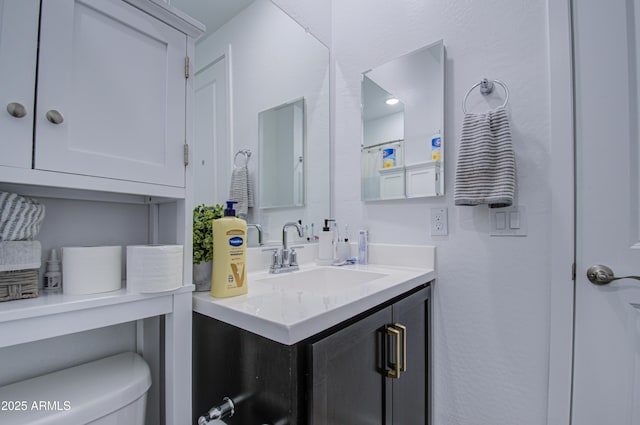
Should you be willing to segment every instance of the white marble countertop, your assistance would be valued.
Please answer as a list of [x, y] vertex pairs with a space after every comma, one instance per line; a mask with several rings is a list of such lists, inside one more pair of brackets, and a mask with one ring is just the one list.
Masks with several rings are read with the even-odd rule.
[[[271, 275], [266, 271], [250, 272], [248, 278], [249, 292], [245, 295], [220, 299], [211, 297], [208, 292], [193, 293], [193, 309], [197, 312], [260, 335], [283, 344], [292, 345], [432, 280], [435, 278], [434, 261], [434, 247], [397, 245], [378, 245], [370, 248], [370, 257], [379, 264], [319, 267], [312, 262], [302, 263], [300, 271], [284, 275]], [[327, 288], [309, 287], [292, 290], [288, 288], [286, 279], [296, 279], [296, 274], [304, 279], [304, 272], [317, 270], [317, 274], [332, 273], [324, 269], [338, 269], [347, 271], [375, 273], [370, 280], [354, 285], [333, 282]], [[288, 276], [284, 281], [281, 276]], [[380, 264], [384, 260], [387, 264]]]

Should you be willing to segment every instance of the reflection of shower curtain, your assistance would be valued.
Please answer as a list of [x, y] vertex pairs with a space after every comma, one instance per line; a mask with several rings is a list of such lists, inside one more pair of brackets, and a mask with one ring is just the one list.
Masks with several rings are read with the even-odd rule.
[[378, 199], [380, 195], [380, 179], [378, 171], [382, 166], [382, 150], [378, 148], [368, 149], [362, 149], [361, 158], [361, 165], [362, 199]]
[[402, 141], [394, 141], [370, 147], [363, 147], [361, 151], [361, 182], [362, 186], [361, 191], [362, 199], [367, 200], [380, 198], [380, 175], [379, 171], [383, 166], [383, 150], [392, 147], [396, 149], [396, 166], [404, 166], [404, 161], [403, 146]]

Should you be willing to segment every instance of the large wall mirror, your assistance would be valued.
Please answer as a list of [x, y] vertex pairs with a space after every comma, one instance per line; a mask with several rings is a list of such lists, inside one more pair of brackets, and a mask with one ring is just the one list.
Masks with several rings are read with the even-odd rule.
[[364, 201], [400, 199], [439, 196], [444, 195], [444, 70], [445, 56], [443, 40], [432, 44], [390, 61], [363, 73], [362, 84], [361, 196]]
[[[207, 25], [207, 33], [196, 42], [194, 83], [195, 101], [194, 203], [220, 204], [228, 199], [233, 168], [244, 163], [241, 156], [236, 160], [235, 154], [240, 151], [251, 151], [247, 164], [249, 177], [253, 184], [254, 200], [253, 207], [248, 209], [247, 222], [262, 225], [264, 241], [280, 241], [285, 222], [300, 220], [311, 228], [312, 223], [318, 228], [322, 220], [330, 216], [330, 128], [329, 48], [277, 6], [277, 0], [220, 0], [213, 2], [197, 0], [171, 0], [171, 4]], [[276, 131], [297, 133], [287, 141], [274, 136]], [[267, 142], [260, 129], [270, 129], [272, 138]], [[253, 246], [257, 239], [250, 229], [249, 242]], [[275, 122], [289, 126], [276, 129]]]

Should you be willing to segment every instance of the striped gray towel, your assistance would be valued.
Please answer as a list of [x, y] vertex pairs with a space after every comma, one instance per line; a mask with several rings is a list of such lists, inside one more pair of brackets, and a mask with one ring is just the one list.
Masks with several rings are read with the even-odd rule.
[[37, 235], [40, 229], [45, 213], [45, 206], [33, 199], [21, 196], [15, 193], [4, 192], [0, 192], [0, 241], [10, 241], [33, 240]]
[[248, 172], [248, 168], [245, 164], [244, 166], [235, 167], [232, 173], [229, 197], [229, 200], [238, 202], [235, 208], [238, 216], [242, 218], [246, 218], [248, 213], [248, 208], [254, 206], [254, 194], [253, 185]]
[[458, 155], [454, 195], [455, 205], [472, 206], [486, 203], [491, 208], [500, 208], [512, 205], [514, 197], [516, 176], [515, 161], [509, 122], [505, 108], [500, 107], [487, 113], [481, 114], [467, 113], [464, 118], [462, 133]]

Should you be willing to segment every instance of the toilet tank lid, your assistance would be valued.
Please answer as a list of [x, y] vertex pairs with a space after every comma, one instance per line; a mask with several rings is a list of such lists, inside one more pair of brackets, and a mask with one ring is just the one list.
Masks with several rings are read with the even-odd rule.
[[11, 409], [0, 412], [0, 422], [4, 425], [66, 425], [74, 423], [88, 423], [126, 406], [145, 394], [151, 384], [149, 367], [138, 354], [127, 352], [11, 384], [0, 388], [0, 400], [18, 402]]

